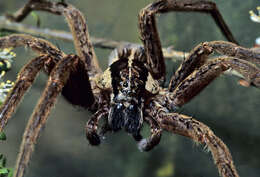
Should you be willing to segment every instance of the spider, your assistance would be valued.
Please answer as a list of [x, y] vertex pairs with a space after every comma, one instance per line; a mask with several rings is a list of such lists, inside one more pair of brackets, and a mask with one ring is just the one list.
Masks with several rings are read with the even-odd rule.
[[[77, 55], [66, 54], [46, 40], [23, 34], [15, 34], [0, 38], [0, 48], [24, 46], [28, 47], [39, 53], [39, 56], [33, 59], [22, 68], [11, 92], [0, 109], [0, 131], [1, 133], [25, 93], [32, 84], [39, 71], [44, 70], [49, 77], [46, 87], [28, 123], [25, 131], [14, 171], [14, 177], [23, 177], [39, 135], [60, 92], [71, 104], [80, 106], [91, 111], [93, 115], [86, 125], [86, 137], [91, 145], [99, 145], [103, 135], [109, 131], [116, 132], [123, 129], [137, 141], [139, 149], [146, 151], [153, 149], [160, 141], [162, 130], [185, 136], [196, 142], [204, 144], [209, 148], [221, 176], [226, 177], [238, 177], [231, 155], [226, 145], [211, 131], [209, 127], [191, 117], [176, 112], [177, 109], [187, 103], [217, 77], [224, 72], [231, 69], [236, 71], [244, 77], [240, 84], [260, 87], [259, 77], [260, 71], [255, 64], [259, 64], [260, 54], [250, 49], [244, 48], [238, 45], [222, 18], [214, 2], [184, 0], [180, 1], [170, 0], [158, 0], [150, 4], [139, 12], [139, 21], [140, 35], [144, 46], [136, 46], [128, 45], [118, 49], [117, 54], [112, 64], [104, 72], [100, 69], [97, 58], [90, 40], [86, 23], [82, 13], [71, 5], [64, 2], [53, 2], [45, 0], [29, 0], [27, 4], [13, 15], [8, 15], [9, 19], [19, 22], [23, 20], [31, 11], [36, 10], [46, 11], [53, 14], [65, 16], [73, 36]], [[168, 87], [164, 88], [166, 70], [159, 36], [157, 31], [155, 14], [172, 11], [194, 11], [210, 13], [224, 34], [230, 42], [220, 41], [204, 42], [195, 47], [185, 59], [172, 77]], [[142, 138], [141, 131], [144, 122], [150, 126], [151, 135], [146, 138]], [[212, 60], [206, 60], [214, 51], [223, 55]], [[100, 126], [100, 120], [104, 120], [104, 124]]]

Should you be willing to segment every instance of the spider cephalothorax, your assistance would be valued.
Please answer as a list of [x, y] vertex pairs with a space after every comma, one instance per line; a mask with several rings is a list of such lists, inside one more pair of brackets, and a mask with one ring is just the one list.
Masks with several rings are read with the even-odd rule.
[[[41, 10], [65, 17], [73, 34], [73, 39], [76, 50], [76, 55], [66, 54], [49, 42], [29, 35], [15, 34], [0, 38], [0, 48], [25, 46], [34, 50], [40, 55], [29, 62], [20, 72], [12, 90], [0, 109], [0, 131], [1, 133], [25, 93], [29, 88], [39, 72], [43, 70], [49, 75], [49, 79], [42, 95], [27, 125], [23, 138], [14, 173], [14, 177], [22, 177], [27, 166], [40, 133], [45, 124], [57, 98], [60, 93], [72, 104], [86, 108], [94, 114], [86, 124], [86, 135], [91, 145], [100, 145], [100, 137], [108, 131], [116, 131], [123, 129], [134, 137], [142, 151], [149, 151], [159, 143], [162, 131], [166, 131], [185, 136], [208, 147], [211, 152], [220, 174], [224, 177], [239, 177], [234, 165], [230, 152], [226, 146], [207, 126], [191, 117], [174, 112], [174, 108], [182, 106], [188, 102], [223, 72], [231, 70], [238, 72], [243, 79], [243, 85], [260, 87], [259, 77], [260, 71], [256, 64], [260, 65], [260, 53], [250, 49], [239, 46], [224, 21], [215, 4], [208, 1], [178, 0], [158, 0], [141, 10], [139, 16], [140, 37], [144, 46], [139, 47], [129, 46], [118, 51], [118, 58], [103, 72], [99, 65], [95, 52], [90, 40], [85, 19], [81, 12], [70, 4], [45, 0], [29, 0], [27, 4], [16, 13], [7, 17], [18, 22], [22, 20], [33, 10]], [[163, 88], [166, 75], [166, 69], [155, 17], [156, 13], [165, 13], [171, 11], [193, 11], [210, 13], [223, 33], [230, 42], [220, 41], [204, 42], [195, 47], [185, 59], [170, 80], [169, 87]], [[143, 122], [149, 123], [151, 135], [143, 140], [140, 132]], [[214, 51], [220, 53], [220, 57], [207, 60]], [[105, 123], [100, 132], [99, 122], [103, 118]]]

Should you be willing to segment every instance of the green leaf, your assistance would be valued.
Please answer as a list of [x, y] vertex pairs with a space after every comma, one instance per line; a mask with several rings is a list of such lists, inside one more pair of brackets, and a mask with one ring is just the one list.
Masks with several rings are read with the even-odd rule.
[[9, 170], [8, 177], [12, 177], [13, 175], [13, 169], [11, 168], [7, 169]]
[[9, 172], [7, 168], [4, 168], [0, 169], [0, 174], [8, 174]]
[[0, 141], [2, 141], [6, 140], [6, 136], [4, 132], [0, 132]]

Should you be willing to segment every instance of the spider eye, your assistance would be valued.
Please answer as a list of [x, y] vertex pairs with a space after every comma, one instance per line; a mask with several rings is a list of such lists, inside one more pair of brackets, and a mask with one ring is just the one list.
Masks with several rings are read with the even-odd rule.
[[117, 109], [121, 109], [123, 105], [124, 104], [120, 103], [116, 106]]
[[131, 110], [135, 109], [134, 108], [134, 105], [130, 104], [132, 105], [129, 105], [128, 109]]
[[124, 82], [123, 85], [124, 87], [128, 87], [128, 83], [126, 82]]

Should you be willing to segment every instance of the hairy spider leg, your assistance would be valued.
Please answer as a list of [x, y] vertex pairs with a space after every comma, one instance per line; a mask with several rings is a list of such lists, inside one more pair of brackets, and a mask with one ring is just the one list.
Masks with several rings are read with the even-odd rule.
[[[72, 74], [62, 92], [66, 99], [72, 104], [82, 106], [91, 110], [94, 112], [98, 108], [98, 103], [97, 103], [100, 98], [99, 94], [93, 94], [92, 90], [96, 88], [95, 82], [93, 78], [98, 74], [102, 73], [90, 39], [86, 22], [84, 17], [82, 13], [72, 5], [60, 2], [40, 1], [29, 0], [25, 6], [20, 9], [13, 15], [7, 15], [11, 20], [18, 21], [22, 21], [31, 11], [36, 10], [45, 11], [53, 14], [60, 15], [64, 16], [68, 24], [73, 36], [75, 49], [78, 55], [85, 64], [85, 68], [79, 66], [79, 72], [72, 73]], [[71, 94], [72, 92], [77, 94]], [[90, 100], [87, 103], [86, 100]]]
[[[3, 104], [0, 111], [2, 116], [1, 118], [1, 124], [0, 131], [2, 131], [7, 122], [10, 117], [12, 112], [14, 111], [22, 97], [26, 91], [31, 85], [38, 72], [44, 67], [45, 71], [49, 74], [57, 62], [63, 60], [65, 54], [50, 43], [42, 39], [40, 39], [27, 35], [16, 34], [0, 38], [0, 48], [15, 47], [22, 46], [26, 46], [39, 53], [44, 56], [38, 57], [27, 64], [22, 70], [19, 74], [18, 78], [15, 84], [13, 89], [7, 98], [7, 99]], [[28, 145], [25, 143], [21, 145], [20, 160], [17, 161], [16, 176], [23, 176], [24, 170], [26, 167], [28, 162], [31, 155], [33, 144]], [[78, 64], [74, 67], [79, 68], [85, 68], [85, 64], [79, 58], [75, 56], [70, 58], [75, 60]], [[84, 82], [89, 83], [87, 72], [83, 72], [85, 73], [84, 78]], [[74, 76], [76, 72], [72, 72], [71, 76]], [[68, 80], [74, 80], [69, 76]], [[36, 131], [36, 135], [30, 134], [32, 136], [38, 136]], [[37, 125], [32, 121], [30, 122], [34, 125]], [[27, 150], [29, 152], [21, 152]], [[85, 86], [80, 88], [85, 88]], [[26, 147], [29, 146], [30, 148]], [[48, 109], [45, 110], [48, 111]]]
[[146, 112], [149, 116], [154, 117], [162, 129], [169, 132], [190, 138], [192, 140], [197, 143], [197, 142], [205, 146], [211, 153], [215, 163], [217, 166], [220, 175], [224, 177], [239, 177], [239, 176], [233, 163], [232, 157], [227, 147], [220, 138], [217, 137], [209, 127], [191, 117], [182, 114], [174, 113], [170, 113], [159, 103], [155, 99], [151, 104], [149, 108], [147, 108]]
[[13, 34], [8, 36], [2, 37], [0, 39], [0, 48], [17, 47], [24, 46], [30, 48], [37, 53], [41, 55], [48, 55], [53, 58], [54, 62], [57, 62], [62, 59], [65, 55], [64, 53], [55, 46], [49, 42], [43, 39], [37, 38], [29, 35], [21, 34]]
[[63, 15], [65, 16], [70, 28], [73, 35], [75, 48], [77, 53], [85, 62], [86, 63], [89, 76], [92, 77], [96, 74], [102, 72], [99, 66], [97, 58], [92, 44], [90, 40], [90, 39], [86, 22], [84, 17], [82, 13], [77, 9], [71, 5], [66, 5], [68, 6], [64, 6], [64, 10]]
[[165, 66], [161, 44], [159, 36], [157, 29], [156, 24], [155, 14], [160, 13], [164, 13], [172, 11], [195, 12], [209, 13], [213, 18], [218, 26], [221, 30], [221, 31], [228, 40], [232, 42], [237, 43], [235, 39], [223, 19], [214, 2], [206, 1], [202, 1], [184, 0], [180, 1], [172, 0], [158, 0], [150, 4], [140, 11], [139, 16], [139, 24], [141, 39], [143, 42], [147, 57], [147, 61], [154, 79], [159, 80], [162, 82], [165, 80]]
[[44, 66], [44, 63], [49, 59], [49, 55], [45, 55], [37, 57], [36, 57], [23, 67], [19, 73], [16, 81], [11, 91], [8, 95], [0, 109], [0, 133], [4, 128], [8, 121], [11, 117], [12, 113], [16, 110], [16, 108], [26, 92], [31, 86], [37, 76], [37, 75]]
[[11, 92], [3, 104], [0, 109], [0, 131], [2, 131], [7, 122], [11, 115], [14, 111], [26, 91], [31, 85], [38, 72], [41, 70], [44, 60], [50, 59], [54, 62], [60, 61], [65, 54], [58, 49], [53, 45], [45, 40], [36, 38], [29, 35], [18, 34], [14, 34], [9, 36], [3, 37], [0, 38], [0, 48], [4, 48], [24, 46], [28, 47], [43, 56], [38, 57], [27, 64], [22, 70], [19, 74], [18, 78]]
[[77, 9], [71, 5], [61, 2], [40, 1], [36, 0], [30, 0], [13, 15], [8, 14], [7, 17], [11, 20], [18, 22], [22, 21], [31, 11], [35, 10], [44, 11], [57, 15], [61, 15], [65, 16], [67, 22], [72, 33], [73, 37], [74, 44], [77, 54], [85, 63], [88, 71], [89, 77], [93, 77], [96, 74], [101, 72], [96, 55], [95, 54], [94, 49], [90, 40], [87, 25], [84, 17], [82, 13]]
[[152, 117], [148, 116], [145, 115], [144, 118], [145, 122], [147, 122], [150, 126], [150, 136], [144, 139], [139, 140], [138, 143], [138, 148], [142, 151], [149, 151], [155, 147], [155, 146], [159, 144], [161, 137], [162, 130], [159, 125], [157, 121]]
[[160, 113], [163, 114], [162, 118], [160, 121], [162, 128], [167, 131], [184, 136], [188, 137], [194, 141], [206, 145], [206, 147], [210, 150], [213, 157], [214, 161], [218, 168], [219, 174], [224, 177], [239, 177], [239, 176], [233, 163], [232, 157], [227, 147], [220, 138], [217, 137], [208, 126], [198, 121], [193, 118], [188, 116], [175, 113]]
[[144, 47], [146, 54], [147, 59], [146, 63], [147, 63], [149, 68], [148, 68], [152, 75], [155, 80], [158, 80], [161, 85], [164, 83], [166, 75], [166, 68], [163, 55], [162, 48], [157, 28], [156, 27], [156, 21], [154, 13], [157, 13], [151, 9], [149, 4], [146, 8], [142, 9], [139, 13], [139, 28], [142, 42], [143, 42]]
[[211, 42], [206, 42], [205, 44], [212, 48], [215, 51], [223, 55], [225, 55], [237, 58], [248, 61], [253, 63], [260, 64], [260, 52], [255, 51], [251, 49], [242, 47], [230, 42], [222, 41], [213, 41]]
[[227, 147], [220, 138], [217, 137], [209, 127], [193, 118], [188, 116], [175, 113], [160, 113], [163, 114], [163, 115], [160, 121], [162, 128], [167, 131], [184, 136], [188, 137], [194, 141], [199, 143], [203, 145], [207, 148], [208, 148], [211, 153], [215, 163], [217, 166], [220, 175], [224, 177], [239, 177], [233, 162], [232, 157]]
[[91, 145], [99, 145], [101, 143], [100, 136], [98, 133], [98, 128], [100, 119], [103, 118], [107, 118], [109, 112], [108, 108], [106, 109], [103, 108], [102, 110], [96, 112], [90, 119], [87, 123], [85, 128], [86, 132], [86, 136], [88, 140]]
[[185, 58], [182, 62], [182, 63], [178, 68], [175, 73], [172, 77], [169, 84], [168, 88], [171, 93], [179, 84], [195, 70], [204, 65], [207, 60], [208, 56], [213, 52], [212, 48], [209, 47], [205, 45], [201, 44], [196, 47], [190, 52], [189, 56]]
[[169, 102], [175, 106], [180, 107], [191, 100], [195, 96], [199, 93], [216, 78], [221, 74], [229, 69], [233, 69], [245, 77], [251, 84], [260, 87], [260, 69], [251, 63], [237, 58], [229, 57], [221, 57], [216, 59], [215, 59], [208, 62], [192, 73], [178, 85], [178, 86], [173, 92], [169, 93]]
[[[257, 64], [259, 65], [260, 63], [260, 53], [257, 53], [257, 52], [250, 49], [244, 48], [230, 42], [222, 41], [213, 41], [209, 42], [204, 42], [198, 45], [191, 51], [189, 56], [185, 59], [172, 77], [168, 88], [170, 92], [174, 91], [181, 82], [186, 78], [193, 72], [198, 69], [207, 62], [208, 58], [208, 56], [214, 52], [224, 55], [236, 58]], [[236, 70], [239, 70], [238, 72], [242, 72], [245, 74], [241, 74], [245, 76], [247, 72], [251, 76], [245, 78], [251, 78], [252, 82], [249, 82], [253, 85], [257, 85], [257, 81], [252, 81], [255, 79], [252, 77], [260, 77], [258, 76], [254, 76], [252, 75], [252, 71], [248, 69], [243, 69], [244, 71], [241, 70], [243, 67], [242, 65], [240, 70], [236, 66]]]
[[38, 103], [36, 106], [35, 110], [31, 116], [29, 120], [24, 133], [20, 150], [17, 160], [16, 165], [14, 172], [13, 177], [23, 177], [25, 172], [25, 168], [27, 167], [33, 151], [35, 145], [39, 136], [40, 131], [42, 130], [48, 118], [50, 112], [54, 105], [57, 98], [69, 77], [69, 75], [75, 68], [78, 63], [79, 59], [77, 56], [72, 55], [68, 55], [57, 64], [51, 73], [48, 82]]

